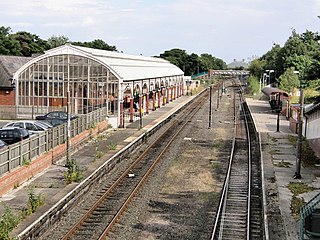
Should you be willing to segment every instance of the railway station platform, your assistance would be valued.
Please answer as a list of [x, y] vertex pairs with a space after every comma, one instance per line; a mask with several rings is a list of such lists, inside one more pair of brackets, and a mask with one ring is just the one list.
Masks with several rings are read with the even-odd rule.
[[[196, 96], [181, 96], [173, 101], [143, 116], [142, 123], [138, 120], [132, 123], [125, 125], [125, 128], [111, 128], [100, 134], [102, 137], [99, 139], [93, 139], [80, 148], [75, 152], [71, 154], [71, 158], [75, 159], [82, 172], [82, 179], [84, 179], [96, 170], [104, 161], [96, 156], [100, 149], [102, 153], [104, 149], [113, 148], [102, 155], [104, 159], [109, 159], [116, 153], [162, 121], [193, 99]], [[76, 187], [77, 183], [73, 183], [66, 185], [64, 175], [66, 171], [65, 164], [66, 159], [62, 158], [43, 172], [35, 176], [30, 180], [0, 197], [0, 209], [0, 213], [4, 212], [5, 205], [10, 207], [13, 210], [17, 210], [26, 209], [28, 204], [28, 192], [31, 187], [36, 195], [42, 195], [44, 198], [44, 206], [40, 207], [37, 211], [24, 219], [13, 232], [13, 236], [16, 236], [29, 226], [33, 222], [45, 213], [57, 203], [61, 199]]]
[[255, 100], [251, 99], [246, 99], [251, 110], [256, 125], [261, 137], [262, 152], [265, 181], [265, 188], [267, 203], [266, 209], [269, 226], [269, 239], [276, 240], [280, 239], [295, 240], [299, 239], [298, 231], [300, 222], [295, 220], [291, 211], [291, 205], [293, 197], [293, 193], [289, 190], [288, 185], [292, 183], [303, 183], [315, 189], [306, 193], [295, 196], [307, 202], [320, 192], [320, 182], [319, 173], [320, 167], [315, 166], [311, 167], [307, 167], [301, 166], [301, 179], [294, 179], [293, 177], [296, 171], [296, 147], [289, 140], [290, 136], [298, 136], [290, 131], [289, 126], [289, 122], [284, 116], [280, 116], [279, 132], [277, 132], [277, 114], [272, 112], [268, 101]]
[[[263, 160], [267, 203], [266, 207], [269, 226], [269, 239], [275, 240], [282, 239], [294, 240], [298, 239], [299, 222], [295, 221], [291, 213], [290, 206], [293, 195], [288, 188], [288, 184], [292, 182], [303, 182], [320, 190], [320, 179], [315, 173], [320, 169], [301, 168], [302, 179], [293, 179], [296, 165], [295, 148], [290, 142], [288, 138], [289, 135], [295, 135], [290, 132], [289, 126], [289, 122], [282, 116], [280, 120], [280, 132], [276, 132], [277, 115], [271, 112], [270, 106], [267, 101], [262, 101], [247, 99], [248, 104], [250, 108], [262, 140]], [[102, 134], [104, 137], [99, 142], [100, 146], [97, 145], [97, 139], [93, 139], [85, 145], [72, 154], [72, 158], [76, 159], [77, 163], [82, 171], [84, 179], [102, 164], [102, 160], [95, 157], [97, 150], [107, 148], [111, 145], [116, 148], [106, 152], [104, 158], [105, 159], [110, 157], [118, 151], [128, 145], [142, 134], [152, 128], [164, 119], [191, 100], [195, 96], [182, 96], [168, 104], [157, 109], [144, 116], [142, 120], [142, 124], [138, 121], [128, 124], [123, 129], [109, 129]], [[4, 203], [12, 208], [16, 210], [26, 208], [28, 200], [28, 191], [32, 186], [35, 194], [42, 194], [45, 198], [45, 205], [40, 208], [34, 213], [24, 219], [12, 233], [16, 236], [42, 215], [55, 205], [60, 199], [71, 191], [76, 187], [77, 183], [66, 185], [64, 180], [65, 164], [65, 159], [61, 159], [45, 171], [15, 189], [0, 197], [0, 202]], [[303, 197], [306, 203], [320, 191], [314, 190], [297, 197]], [[4, 204], [0, 204], [0, 213], [3, 213], [4, 208]], [[287, 167], [280, 167], [281, 163], [285, 163]]]

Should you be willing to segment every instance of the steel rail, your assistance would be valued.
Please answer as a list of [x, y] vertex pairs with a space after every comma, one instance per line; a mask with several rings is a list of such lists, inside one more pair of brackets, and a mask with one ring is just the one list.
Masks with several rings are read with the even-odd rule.
[[[225, 207], [227, 203], [227, 199], [229, 183], [231, 175], [231, 170], [234, 159], [235, 148], [236, 144], [237, 128], [238, 128], [237, 123], [238, 119], [237, 116], [234, 116], [235, 121], [235, 125], [233, 138], [233, 142], [230, 156], [229, 160], [229, 164], [223, 188], [221, 195], [219, 206], [217, 212], [213, 229], [211, 237], [211, 240], [213, 240], [217, 237], [219, 239], [223, 239], [223, 227], [224, 223], [223, 212], [225, 211]], [[241, 104], [240, 105], [242, 110], [242, 114], [244, 118], [248, 148], [248, 194], [247, 198], [246, 231], [246, 239], [250, 239], [251, 204], [251, 192], [252, 172], [252, 168], [251, 166], [252, 162], [251, 145], [251, 141], [250, 132], [246, 110], [243, 104], [244, 98], [242, 93], [242, 89], [240, 87], [240, 100]], [[219, 236], [217, 236], [218, 232], [219, 228]]]
[[252, 175], [252, 162], [251, 143], [251, 139], [250, 132], [247, 115], [248, 111], [243, 109], [245, 108], [243, 107], [242, 107], [245, 120], [246, 131], [247, 135], [248, 151], [248, 163], [249, 161], [248, 168], [249, 166], [248, 173], [248, 191], [247, 210], [247, 238], [248, 240], [251, 239], [250, 234], [251, 213], [251, 193]]
[[[228, 187], [230, 177], [231, 173], [231, 168], [234, 156], [235, 146], [236, 142], [237, 128], [236, 124], [237, 120], [237, 116], [235, 115], [234, 117], [235, 121], [235, 125], [234, 129], [232, 146], [229, 161], [228, 168], [221, 195], [220, 200], [219, 206], [217, 212], [213, 229], [212, 234], [211, 240], [213, 240], [217, 233], [216, 234], [218, 227], [219, 221], [221, 217], [225, 202], [226, 195]], [[235, 110], [234, 113], [235, 114], [236, 114]]]
[[[123, 205], [117, 213], [104, 231], [98, 239], [99, 240], [105, 239], [112, 228], [116, 223], [123, 213], [127, 207], [128, 205], [139, 190], [143, 185], [146, 180], [154, 169], [157, 164], [170, 146], [173, 141], [175, 140], [178, 135], [184, 128], [194, 116], [197, 112], [198, 111], [193, 111], [193, 112], [189, 117], [181, 126], [176, 132], [158, 155], [151, 166], [143, 177], [138, 183], [136, 187], [135, 187], [130, 195]], [[201, 102], [197, 103], [197, 107], [199, 106]]]
[[[154, 140], [134, 162], [110, 187], [95, 203], [68, 232], [62, 239], [66, 240], [71, 238], [79, 228], [94, 211], [98, 206], [100, 206], [111, 193], [122, 181], [129, 174], [131, 169], [141, 161], [150, 150], [151, 148], [155, 147], [159, 140], [166, 134], [167, 130], [174, 128], [179, 122], [179, 120], [175, 119], [172, 124], [169, 125], [161, 135]], [[126, 206], [122, 206], [113, 219], [111, 224], [108, 225], [99, 239], [101, 239], [106, 236], [106, 235], [110, 230], [112, 225], [115, 224], [125, 209]], [[191, 118], [195, 115], [197, 111], [193, 111], [193, 112], [188, 119], [182, 126], [174, 136], [173, 138], [175, 138], [177, 134], [181, 131]], [[136, 187], [133, 191], [130, 196], [133, 197], [137, 191], [137, 186], [140, 187], [145, 180], [146, 177], [143, 177], [139, 182]], [[197, 103], [196, 101], [196, 107], [194, 108], [199, 107], [201, 102], [204, 97], [200, 95]], [[146, 174], [149, 175], [156, 164], [153, 164]], [[174, 139], [171, 139], [168, 144], [165, 148], [169, 147], [169, 146]], [[130, 203], [130, 200], [127, 199], [125, 202], [126, 205]], [[160, 154], [163, 155], [166, 149], [163, 149]], [[188, 108], [182, 111], [190, 111]], [[160, 159], [161, 156], [157, 158]]]

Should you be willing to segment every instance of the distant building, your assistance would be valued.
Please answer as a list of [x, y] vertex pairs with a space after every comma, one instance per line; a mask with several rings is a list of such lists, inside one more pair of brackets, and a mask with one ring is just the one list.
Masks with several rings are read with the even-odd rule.
[[243, 58], [242, 61], [239, 61], [235, 59], [234, 58], [233, 62], [229, 63], [227, 66], [228, 69], [247, 69], [249, 65], [248, 62], [247, 64]]

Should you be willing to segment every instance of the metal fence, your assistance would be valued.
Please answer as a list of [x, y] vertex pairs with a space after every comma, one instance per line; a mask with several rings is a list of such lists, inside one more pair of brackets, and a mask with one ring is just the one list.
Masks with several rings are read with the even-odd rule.
[[313, 197], [310, 201], [300, 208], [300, 225], [299, 236], [299, 240], [310, 239], [319, 239], [320, 235], [320, 229], [319, 225], [320, 219], [320, 193], [319, 193]]
[[[9, 145], [7, 149], [1, 152], [0, 153], [0, 176], [8, 172], [17, 167], [30, 163], [35, 158], [61, 144], [65, 143], [67, 138], [67, 125], [66, 123], [53, 128], [43, 133], [33, 135], [29, 138], [15, 144]], [[93, 127], [97, 124], [104, 120], [106, 115], [106, 109], [102, 108], [86, 114], [79, 117], [71, 121], [70, 130], [70, 134], [71, 138], [79, 134], [84, 131]]]
[[9, 119], [7, 120], [16, 119], [34, 119], [38, 115], [43, 115], [49, 112], [54, 111], [66, 111], [66, 107], [56, 107], [52, 106], [48, 107], [42, 106], [28, 106], [22, 105], [20, 106], [0, 106], [0, 118], [3, 119]]
[[137, 127], [137, 128], [141, 128], [142, 126], [142, 120], [145, 115], [142, 113], [138, 112], [138, 111], [131, 114], [130, 112], [124, 111], [122, 115], [123, 119], [123, 127], [125, 128], [129, 127], [129, 125], [135, 122], [140, 122], [138, 123], [140, 124], [131, 126], [132, 127], [138, 126]]

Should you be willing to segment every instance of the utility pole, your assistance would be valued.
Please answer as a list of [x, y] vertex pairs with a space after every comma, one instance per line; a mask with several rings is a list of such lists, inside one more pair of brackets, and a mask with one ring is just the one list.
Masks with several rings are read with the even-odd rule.
[[302, 136], [303, 118], [303, 110], [304, 98], [304, 94], [302, 89], [300, 89], [300, 97], [299, 101], [300, 107], [299, 115], [298, 132], [297, 147], [296, 166], [296, 171], [293, 177], [295, 179], [301, 179], [301, 172], [300, 174], [301, 168], [302, 149]]
[[68, 165], [71, 160], [70, 157], [70, 141], [71, 137], [70, 128], [71, 123], [70, 120], [70, 59], [68, 54], [68, 58], [67, 77], [67, 131], [66, 148], [66, 164]]
[[236, 98], [235, 100], [236, 96], [234, 88], [233, 91], [233, 104], [234, 116], [234, 120], [236, 123]]
[[211, 113], [212, 105], [211, 107], [212, 103], [212, 86], [210, 86], [209, 91], [210, 91], [209, 94], [210, 94], [209, 101], [209, 127], [208, 127], [210, 130], [211, 126], [211, 119], [212, 111]]
[[279, 132], [280, 131], [279, 127], [280, 123], [280, 113], [282, 109], [282, 104], [280, 96], [280, 93], [278, 93], [277, 98], [277, 131], [275, 132]]
[[218, 109], [220, 104], [219, 99], [220, 101], [219, 97], [220, 99], [220, 84], [218, 84], [217, 97], [217, 109]]
[[139, 129], [142, 129], [143, 125], [142, 118], [143, 105], [142, 101], [142, 97], [140, 95], [139, 97], [139, 119], [140, 117], [139, 122]]

